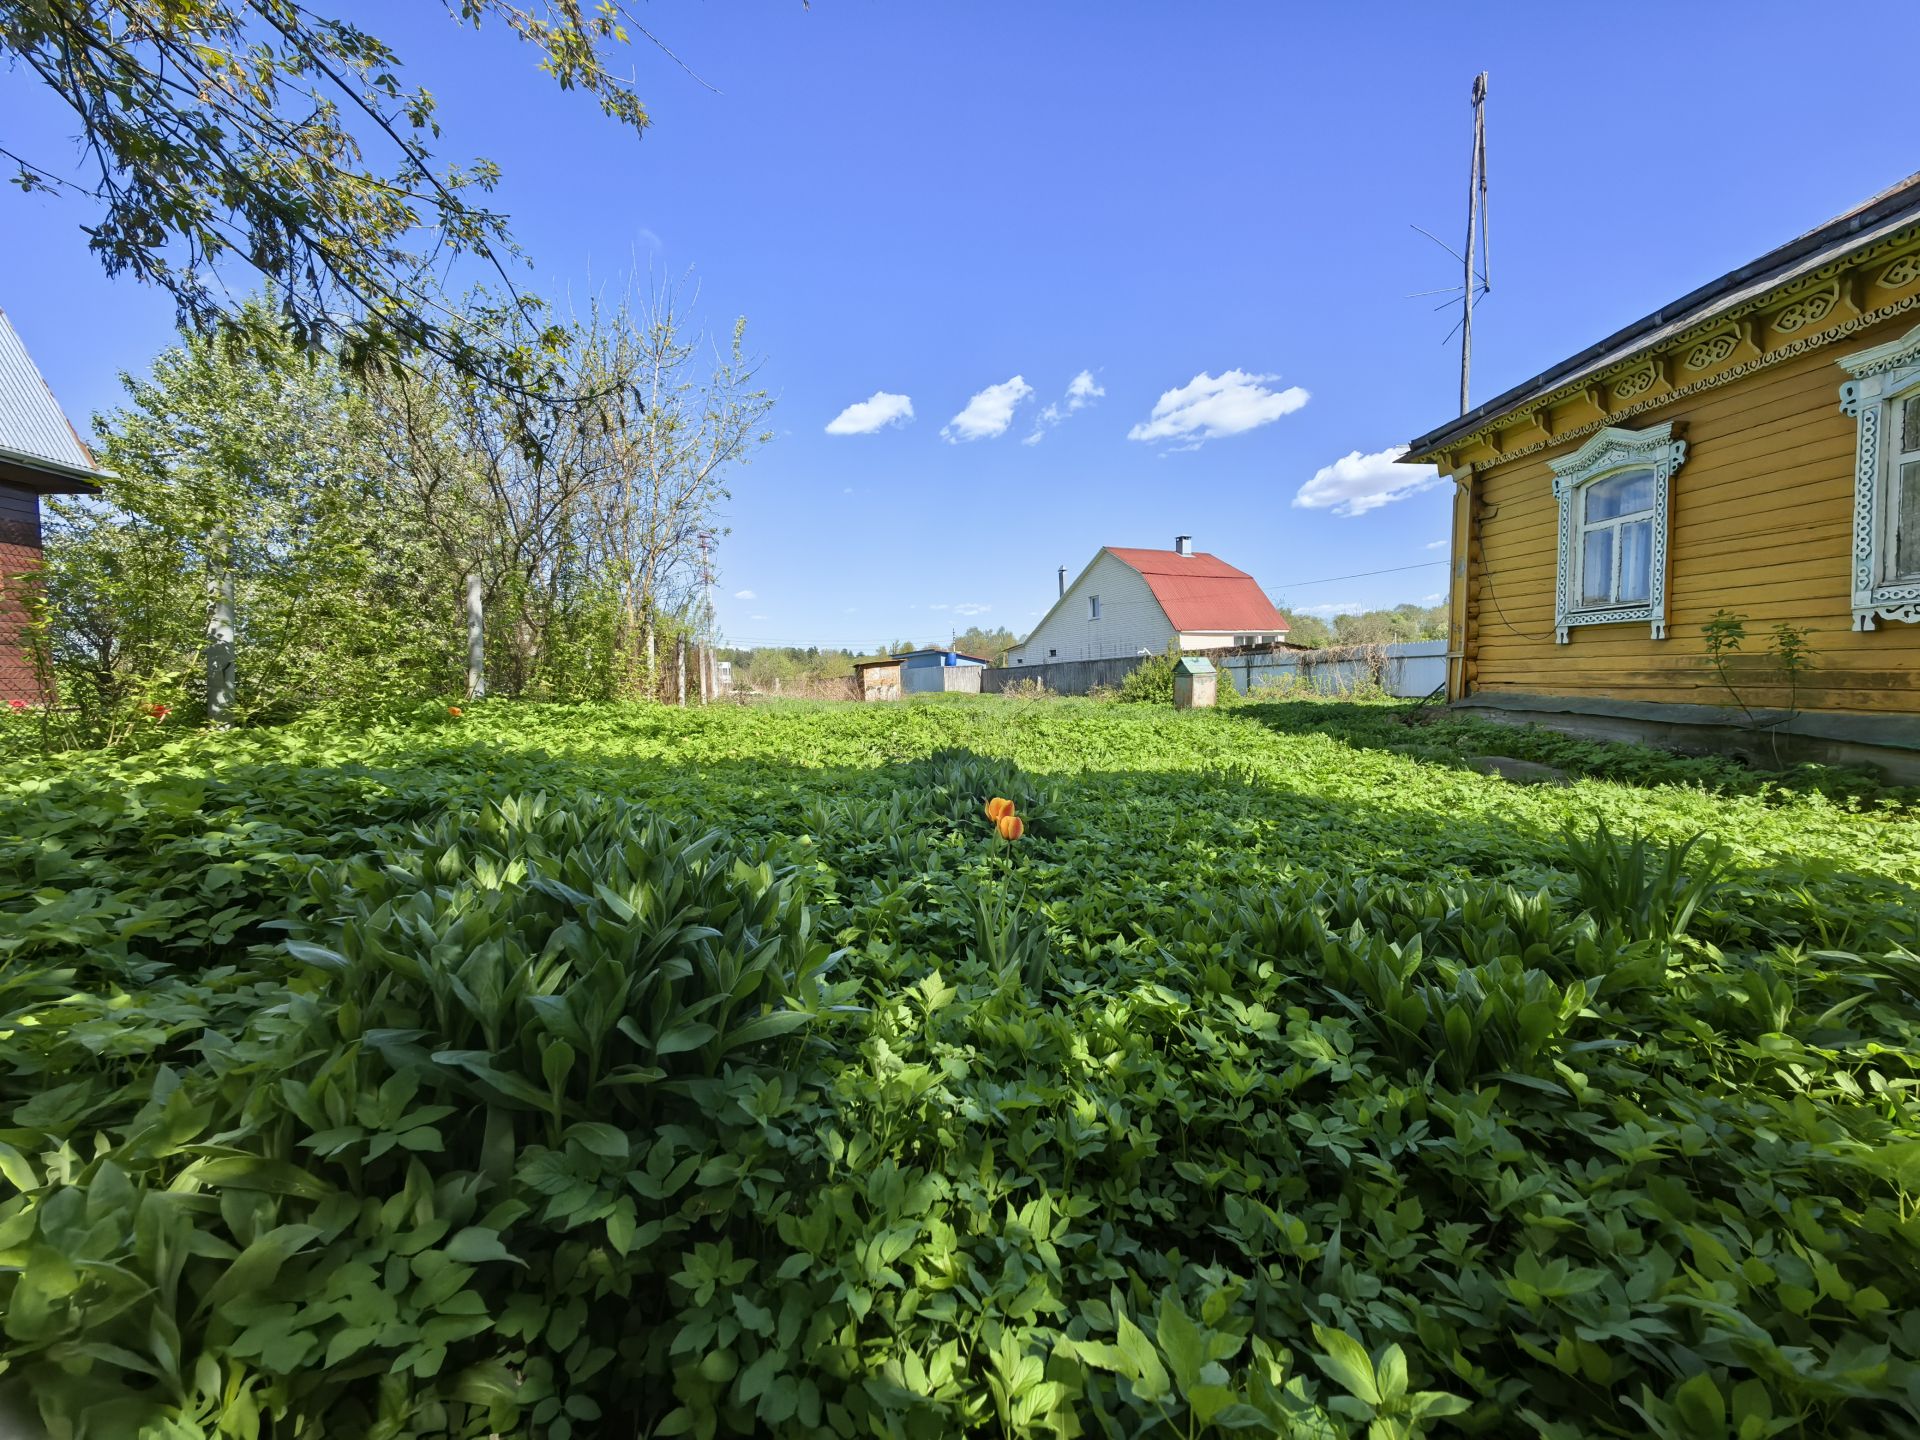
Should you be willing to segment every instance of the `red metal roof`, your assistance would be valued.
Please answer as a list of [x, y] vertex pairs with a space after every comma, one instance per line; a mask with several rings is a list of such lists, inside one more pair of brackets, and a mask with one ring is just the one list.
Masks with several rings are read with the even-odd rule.
[[1289, 624], [1251, 576], [1207, 552], [1183, 555], [1171, 550], [1108, 547], [1107, 551], [1142, 575], [1175, 629], [1182, 632], [1251, 632], [1284, 633]]

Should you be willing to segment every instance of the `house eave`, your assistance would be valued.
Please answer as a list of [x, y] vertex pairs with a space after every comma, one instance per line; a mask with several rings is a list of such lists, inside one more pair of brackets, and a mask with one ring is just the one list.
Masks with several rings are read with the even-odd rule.
[[65, 494], [97, 494], [103, 479], [112, 478], [109, 472], [69, 465], [40, 456], [0, 447], [0, 482], [30, 490], [40, 495]]

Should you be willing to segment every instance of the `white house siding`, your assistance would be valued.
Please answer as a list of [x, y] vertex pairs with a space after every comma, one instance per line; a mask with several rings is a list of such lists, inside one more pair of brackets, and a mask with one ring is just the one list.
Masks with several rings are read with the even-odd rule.
[[[1164, 651], [1175, 632], [1140, 572], [1103, 550], [1088, 569], [1069, 587], [1065, 599], [1048, 614], [1024, 644], [1010, 652], [1013, 664], [1037, 664], [1052, 660], [1093, 660], [1138, 654], [1143, 649], [1156, 654]], [[1099, 620], [1087, 619], [1087, 596], [1099, 595], [1102, 610]]]

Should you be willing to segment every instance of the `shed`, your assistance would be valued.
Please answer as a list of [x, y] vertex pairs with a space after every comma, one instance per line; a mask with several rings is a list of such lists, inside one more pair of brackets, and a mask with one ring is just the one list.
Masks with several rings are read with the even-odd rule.
[[893, 700], [909, 693], [979, 693], [981, 673], [990, 663], [987, 659], [950, 648], [926, 647], [858, 663], [854, 667], [861, 698], [868, 701]]
[[1205, 655], [1183, 655], [1176, 662], [1174, 672], [1174, 704], [1176, 709], [1211, 708], [1216, 704], [1218, 675], [1211, 661]]

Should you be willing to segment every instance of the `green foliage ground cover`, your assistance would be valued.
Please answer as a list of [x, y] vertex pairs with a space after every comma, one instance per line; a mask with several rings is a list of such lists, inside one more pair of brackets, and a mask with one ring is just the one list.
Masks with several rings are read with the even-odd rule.
[[[157, 742], [138, 753], [13, 763], [0, 787], [0, 1276], [6, 1385], [60, 1436], [1130, 1435], [1875, 1435], [1920, 1433], [1920, 1135], [1914, 1117], [1920, 828], [1901, 797], [1833, 773], [1770, 781], [1728, 765], [1409, 718], [1406, 708], [1280, 704], [1182, 716], [1141, 705], [958, 701], [713, 711], [503, 705]], [[1515, 788], [1459, 763], [1497, 748], [1568, 767], [1569, 787]], [[978, 812], [989, 793], [1014, 797], [1030, 828], [1009, 852]]]

